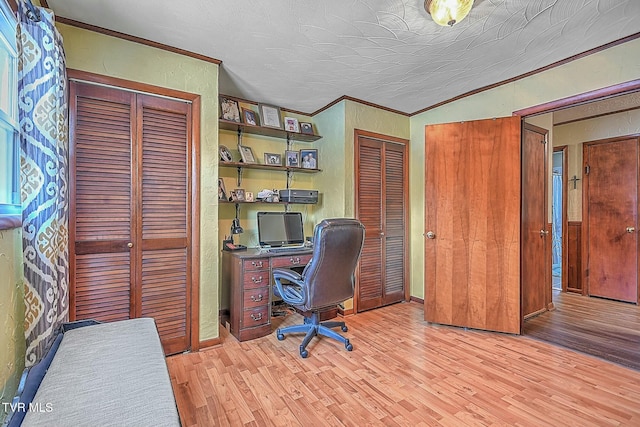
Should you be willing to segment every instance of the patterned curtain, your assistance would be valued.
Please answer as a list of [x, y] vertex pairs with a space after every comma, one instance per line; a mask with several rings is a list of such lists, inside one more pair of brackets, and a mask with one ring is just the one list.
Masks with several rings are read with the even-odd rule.
[[21, 190], [23, 213], [23, 256], [25, 283], [25, 314], [26, 366], [31, 366], [41, 359], [59, 325], [68, 319], [68, 142], [66, 65], [61, 36], [55, 28], [53, 14], [43, 8], [37, 8], [40, 20], [30, 19], [27, 6], [20, 0], [19, 5], [20, 24], [18, 30], [19, 119], [21, 131]]

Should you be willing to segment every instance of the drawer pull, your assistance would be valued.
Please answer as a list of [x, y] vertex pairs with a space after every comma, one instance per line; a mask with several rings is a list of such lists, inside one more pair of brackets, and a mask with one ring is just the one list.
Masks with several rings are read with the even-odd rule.
[[253, 283], [261, 283], [263, 281], [263, 277], [261, 276], [259, 276], [256, 280], [256, 277], [254, 276], [252, 276], [251, 279]]
[[260, 268], [264, 267], [263, 266], [263, 261], [255, 262], [257, 261], [252, 261], [252, 266]]
[[258, 321], [262, 320], [262, 313], [258, 313], [257, 315], [252, 313], [250, 316], [254, 321]]
[[300, 264], [300, 258], [298, 257], [291, 257], [290, 259], [290, 263], [294, 265]]
[[260, 293], [257, 297], [253, 295], [251, 295], [250, 299], [254, 302], [259, 302], [263, 300], [263, 295], [261, 294]]

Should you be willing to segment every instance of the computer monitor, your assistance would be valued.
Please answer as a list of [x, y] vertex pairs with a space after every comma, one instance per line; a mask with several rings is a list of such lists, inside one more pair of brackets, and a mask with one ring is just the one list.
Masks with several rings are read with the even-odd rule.
[[257, 218], [259, 241], [260, 247], [300, 246], [304, 244], [304, 232], [301, 212], [257, 212]]

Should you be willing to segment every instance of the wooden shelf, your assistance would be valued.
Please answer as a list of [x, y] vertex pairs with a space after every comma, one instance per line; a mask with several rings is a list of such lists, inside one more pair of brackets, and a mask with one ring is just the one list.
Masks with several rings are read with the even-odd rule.
[[245, 133], [286, 139], [294, 141], [305, 142], [314, 142], [322, 137], [319, 135], [311, 135], [288, 131], [281, 129], [250, 125], [221, 119], [219, 119], [219, 128], [225, 130], [237, 132], [239, 130]]
[[316, 203], [312, 203], [290, 202], [271, 202], [255, 201], [251, 202], [245, 201], [237, 201], [219, 200], [219, 204], [228, 204], [232, 205], [239, 204], [250, 204], [273, 205], [282, 205], [305, 204], [318, 204]]
[[237, 168], [258, 169], [279, 171], [301, 172], [306, 173], [314, 173], [321, 172], [321, 169], [316, 169], [275, 165], [253, 163], [233, 162], [226, 162], [220, 161], [219, 164], [220, 167], [232, 167]]

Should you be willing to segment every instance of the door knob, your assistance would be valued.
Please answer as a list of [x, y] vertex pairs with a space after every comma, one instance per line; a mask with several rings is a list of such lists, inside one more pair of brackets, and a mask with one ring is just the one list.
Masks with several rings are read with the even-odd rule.
[[540, 236], [542, 237], [546, 237], [549, 233], [549, 231], [545, 230], [540, 230]]
[[429, 231], [424, 235], [429, 239], [435, 239], [436, 236], [434, 232], [433, 231]]
[[635, 232], [635, 228], [633, 227], [627, 227], [626, 230], [627, 233], [633, 233]]
[[127, 244], [128, 248], [132, 248], [134, 246], [132, 242], [130, 242]]

